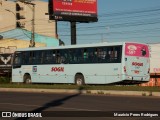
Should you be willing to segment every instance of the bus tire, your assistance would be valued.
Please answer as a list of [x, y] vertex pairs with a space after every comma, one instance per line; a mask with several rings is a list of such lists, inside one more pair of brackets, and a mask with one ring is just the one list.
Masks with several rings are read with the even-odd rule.
[[84, 80], [84, 76], [81, 74], [77, 74], [75, 77], [75, 84], [79, 86], [84, 85], [85, 84]]
[[27, 84], [31, 84], [32, 83], [31, 78], [32, 77], [28, 74], [25, 74], [24, 77], [24, 83]]

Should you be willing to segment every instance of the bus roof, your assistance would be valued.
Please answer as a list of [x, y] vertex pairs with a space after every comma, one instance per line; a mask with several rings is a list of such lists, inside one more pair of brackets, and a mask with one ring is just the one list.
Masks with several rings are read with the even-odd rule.
[[[85, 44], [71, 45], [62, 46], [52, 47], [36, 47], [22, 48], [17, 49], [16, 51], [24, 51], [28, 50], [26, 51], [35, 50], [43, 50], [58, 49], [73, 48], [77, 48], [88, 47], [94, 47], [98, 46], [96, 47], [101, 46], [110, 46], [114, 45], [112, 46], [117, 45], [124, 45], [126, 43], [136, 43], [138, 42], [103, 42], [99, 43], [95, 43], [89, 44]], [[140, 44], [145, 44], [143, 43], [138, 43]]]

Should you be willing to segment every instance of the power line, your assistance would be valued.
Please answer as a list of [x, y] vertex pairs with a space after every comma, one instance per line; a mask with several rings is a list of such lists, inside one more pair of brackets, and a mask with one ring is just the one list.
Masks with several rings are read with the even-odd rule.
[[111, 17], [115, 16], [129, 15], [134, 14], [147, 13], [151, 12], [160, 11], [160, 7], [156, 7], [158, 8], [145, 8], [131, 11], [126, 11], [128, 12], [124, 11], [116, 12], [103, 14], [99, 15], [99, 17], [110, 16], [108, 17], [113, 16]]

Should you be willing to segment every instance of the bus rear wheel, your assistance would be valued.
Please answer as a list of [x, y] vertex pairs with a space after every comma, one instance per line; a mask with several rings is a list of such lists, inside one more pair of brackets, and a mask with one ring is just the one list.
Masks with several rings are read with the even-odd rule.
[[79, 86], [86, 84], [84, 82], [84, 76], [80, 74], [79, 74], [75, 76], [75, 84]]
[[31, 76], [29, 74], [25, 74], [27, 75], [24, 75], [24, 83], [27, 84], [31, 84], [32, 80], [31, 82]]

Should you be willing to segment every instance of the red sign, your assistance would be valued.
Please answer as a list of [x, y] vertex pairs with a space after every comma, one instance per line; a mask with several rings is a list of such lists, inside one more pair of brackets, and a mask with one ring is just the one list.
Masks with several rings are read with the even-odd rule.
[[51, 72], [64, 72], [64, 67], [52, 67], [51, 70]]
[[55, 19], [62, 20], [69, 20], [78, 21], [82, 21], [82, 19], [76, 19], [76, 17], [80, 18], [79, 17], [84, 19], [85, 17], [87, 22], [90, 19], [88, 18], [93, 18], [97, 20], [97, 0], [53, 0], [53, 13], [55, 17]]

